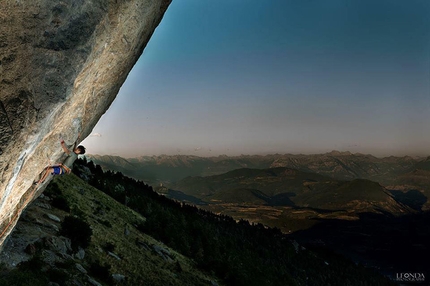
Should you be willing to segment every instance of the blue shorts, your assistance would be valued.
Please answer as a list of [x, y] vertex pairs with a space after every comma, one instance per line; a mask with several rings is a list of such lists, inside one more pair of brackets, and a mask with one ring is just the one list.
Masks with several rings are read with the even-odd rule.
[[54, 166], [53, 168], [53, 172], [50, 174], [55, 175], [61, 175], [66, 173], [64, 169], [59, 166]]

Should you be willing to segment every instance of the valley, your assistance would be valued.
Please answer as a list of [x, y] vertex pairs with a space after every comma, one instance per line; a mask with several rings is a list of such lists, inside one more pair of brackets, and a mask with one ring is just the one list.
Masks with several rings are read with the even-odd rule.
[[[317, 155], [282, 155], [223, 157], [218, 159], [177, 156], [169, 160], [167, 156], [160, 160], [152, 158], [155, 170], [169, 169], [171, 173], [177, 168], [179, 180], [172, 177], [157, 182], [153, 187], [157, 192], [175, 200], [192, 204], [216, 214], [231, 216], [238, 221], [246, 220], [252, 223], [278, 228], [284, 233], [311, 248], [327, 247], [360, 263], [374, 267], [386, 275], [393, 277], [399, 272], [410, 271], [430, 273], [424, 258], [429, 256], [430, 227], [429, 226], [430, 167], [429, 158], [395, 157], [379, 158], [369, 155], [334, 152]], [[144, 169], [135, 165], [134, 170], [151, 170], [148, 161]], [[123, 172], [131, 172], [124, 167]]]

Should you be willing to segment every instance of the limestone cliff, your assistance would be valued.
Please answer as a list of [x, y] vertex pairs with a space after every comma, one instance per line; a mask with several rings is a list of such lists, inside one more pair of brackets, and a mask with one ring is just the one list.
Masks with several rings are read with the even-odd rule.
[[35, 187], [32, 184], [49, 161], [61, 163], [63, 153], [58, 141], [61, 136], [69, 145], [73, 143], [81, 132], [81, 140], [88, 135], [104, 112], [108, 109], [133, 66], [139, 57], [156, 27], [161, 20], [171, 0], [69, 0], [62, 1], [42, 0], [25, 1], [16, 0], [0, 0], [0, 234], [0, 247], [11, 231], [24, 207], [43, 190], [44, 185]]

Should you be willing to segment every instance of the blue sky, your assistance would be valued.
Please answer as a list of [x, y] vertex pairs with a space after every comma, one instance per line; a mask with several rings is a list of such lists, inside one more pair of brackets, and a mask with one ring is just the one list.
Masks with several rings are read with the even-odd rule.
[[430, 16], [430, 1], [334, 0], [325, 1], [307, 0], [300, 1], [276, 0], [173, 0], [164, 17], [111, 107], [92, 131], [102, 136], [90, 136], [83, 142], [91, 154], [109, 154], [127, 157], [164, 154], [189, 154], [203, 156], [280, 153], [319, 153], [334, 150], [369, 153], [379, 156], [394, 155], [428, 155], [430, 150]]

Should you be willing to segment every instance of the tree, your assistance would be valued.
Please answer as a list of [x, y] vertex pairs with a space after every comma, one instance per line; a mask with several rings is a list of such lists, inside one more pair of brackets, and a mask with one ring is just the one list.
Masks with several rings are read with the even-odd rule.
[[91, 228], [89, 224], [83, 220], [79, 218], [71, 216], [67, 216], [64, 220], [61, 225], [60, 234], [67, 237], [71, 239], [73, 250], [77, 250], [79, 246], [83, 248], [87, 248], [91, 240], [91, 237], [93, 233]]

